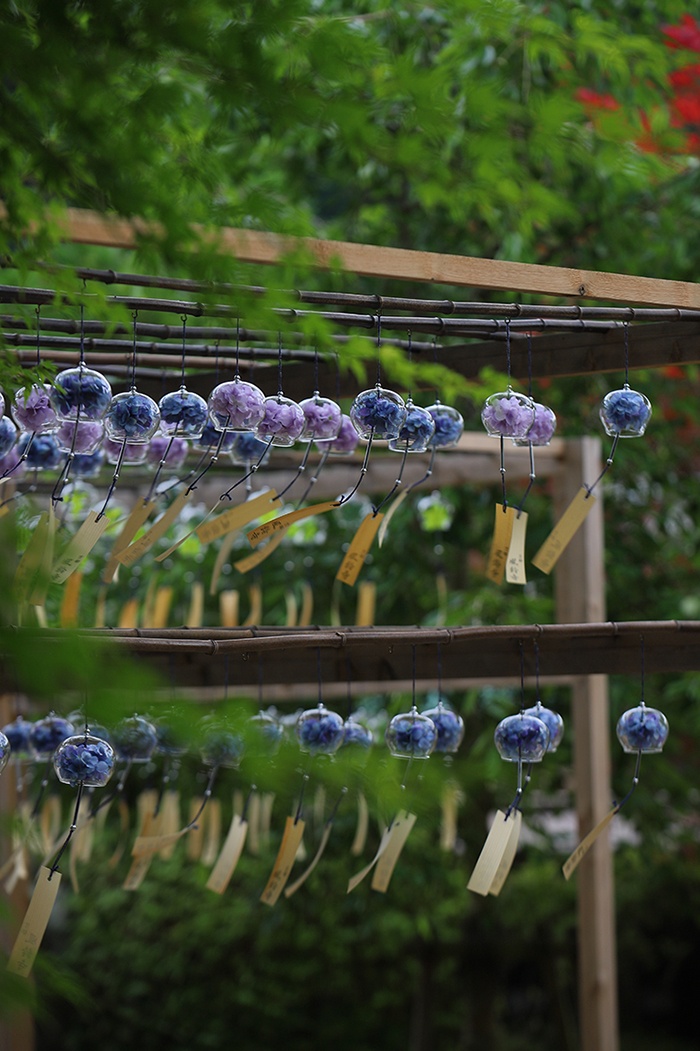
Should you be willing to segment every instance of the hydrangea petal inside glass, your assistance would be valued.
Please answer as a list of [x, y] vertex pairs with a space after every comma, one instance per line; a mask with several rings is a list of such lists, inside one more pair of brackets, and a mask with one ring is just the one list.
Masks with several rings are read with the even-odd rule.
[[216, 386], [209, 396], [207, 404], [209, 420], [218, 431], [245, 431], [254, 430], [261, 421], [264, 414], [264, 393], [255, 385], [237, 378], [232, 381], [227, 381]]
[[501, 758], [509, 762], [524, 762], [529, 763], [541, 761], [547, 750], [549, 742], [549, 731], [544, 721], [534, 716], [521, 713], [504, 718], [497, 726], [494, 735], [495, 744]]
[[365, 439], [388, 440], [397, 438], [406, 420], [407, 411], [405, 403], [398, 393], [384, 388], [378, 385], [374, 388], [360, 392], [355, 398], [350, 409], [350, 417], [360, 437]]
[[158, 406], [160, 413], [160, 430], [164, 435], [193, 440], [201, 436], [207, 421], [207, 403], [200, 395], [189, 391], [183, 386], [177, 391], [166, 394], [160, 399]]
[[119, 758], [134, 763], [141, 763], [149, 761], [157, 745], [157, 732], [153, 724], [144, 717], [136, 715], [125, 719], [118, 723], [113, 732], [113, 743]]
[[124, 440], [130, 444], [142, 444], [148, 442], [158, 429], [160, 422], [160, 414], [157, 403], [148, 396], [133, 389], [116, 395], [112, 400], [105, 416], [105, 427], [108, 438], [120, 441]]
[[59, 421], [50, 399], [51, 389], [51, 384], [33, 384], [30, 388], [22, 387], [15, 394], [12, 409], [12, 414], [20, 429], [32, 433], [43, 433], [54, 430], [58, 427]]
[[626, 753], [637, 753], [652, 754], [661, 752], [668, 736], [669, 728], [666, 716], [657, 709], [648, 707], [643, 702], [638, 706], [628, 710], [619, 718], [616, 729], [617, 737]]
[[462, 416], [456, 408], [437, 402], [427, 408], [435, 424], [435, 431], [429, 445], [430, 449], [441, 449], [453, 447], [457, 444], [463, 432], [464, 426], [464, 421]]
[[66, 719], [52, 714], [33, 723], [29, 736], [30, 746], [38, 758], [45, 758], [51, 756], [63, 741], [74, 734], [76, 728]]
[[556, 430], [557, 421], [556, 416], [552, 409], [541, 403], [533, 402], [535, 412], [534, 419], [525, 439], [514, 439], [514, 444], [521, 446], [532, 445], [538, 447], [545, 447], [549, 445]]
[[277, 447], [288, 447], [294, 444], [300, 437], [306, 424], [306, 420], [304, 412], [300, 405], [281, 394], [264, 398], [264, 413], [262, 419], [255, 429], [255, 435], [264, 442], [268, 442]]
[[432, 719], [425, 715], [421, 715], [414, 706], [410, 712], [398, 714], [392, 718], [386, 730], [385, 737], [386, 743], [392, 755], [399, 758], [416, 759], [427, 759], [435, 749], [438, 737], [438, 730]]
[[75, 787], [81, 784], [85, 787], [92, 788], [104, 787], [109, 781], [115, 766], [115, 753], [109, 742], [88, 733], [80, 735], [72, 736], [63, 741], [54, 754], [53, 765], [59, 781]]
[[487, 398], [481, 413], [482, 422], [488, 434], [492, 437], [518, 439], [527, 439], [535, 418], [534, 402], [527, 396], [514, 391], [509, 387], [506, 391], [496, 393]]
[[338, 713], [326, 709], [322, 703], [315, 708], [302, 712], [296, 724], [296, 734], [301, 750], [313, 756], [318, 755], [332, 755], [339, 749], [343, 742], [344, 732], [344, 721]]
[[652, 408], [649, 399], [643, 394], [633, 390], [627, 384], [621, 389], [609, 392], [604, 398], [599, 411], [600, 417], [607, 435], [623, 438], [639, 437], [644, 434], [652, 413]]
[[525, 709], [524, 714], [528, 716], [533, 716], [542, 720], [547, 726], [549, 733], [549, 739], [547, 750], [550, 753], [554, 753], [557, 749], [563, 737], [564, 729], [564, 722], [562, 716], [557, 712], [539, 703], [531, 708]]
[[112, 397], [111, 385], [101, 373], [83, 365], [62, 371], [55, 377], [50, 395], [50, 400], [57, 417], [63, 419], [99, 420], [103, 418], [110, 404]]
[[434, 418], [428, 410], [415, 405], [410, 398], [406, 404], [406, 417], [397, 437], [389, 440], [388, 448], [393, 451], [413, 453], [422, 453], [428, 449], [435, 433], [436, 425]]
[[433, 721], [437, 729], [438, 736], [435, 747], [435, 752], [450, 753], [457, 752], [464, 736], [464, 722], [460, 715], [451, 708], [440, 702], [437, 706], [421, 713]]
[[305, 417], [305, 425], [299, 440], [305, 442], [313, 441], [318, 442], [332, 441], [338, 437], [341, 427], [343, 414], [339, 405], [334, 401], [315, 392], [312, 396], [303, 400], [299, 403]]

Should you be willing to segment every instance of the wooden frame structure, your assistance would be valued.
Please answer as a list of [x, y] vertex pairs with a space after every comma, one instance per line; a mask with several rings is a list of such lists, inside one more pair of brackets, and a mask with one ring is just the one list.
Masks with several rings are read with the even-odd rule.
[[[687, 641], [700, 639], [699, 625], [610, 625], [605, 622], [602, 504], [600, 500], [561, 559], [556, 572], [557, 626], [419, 633], [426, 647], [444, 641], [444, 678], [464, 679], [462, 660], [471, 657], [474, 677], [515, 672], [512, 645], [520, 640], [538, 639], [546, 675], [566, 673], [572, 686], [574, 718], [576, 799], [581, 834], [585, 834], [609, 809], [611, 797], [607, 673], [637, 671], [639, 635], [644, 634], [650, 669], [698, 667], [700, 662], [688, 657]], [[249, 263], [276, 264], [287, 251], [302, 251], [315, 267], [343, 269], [360, 275], [561, 297], [602, 300], [627, 304], [634, 318], [634, 306], [663, 307], [679, 320], [648, 327], [644, 347], [635, 346], [635, 364], [646, 367], [700, 360], [700, 323], [696, 317], [681, 321], [682, 311], [700, 311], [700, 285], [696, 284], [336, 242], [288, 238], [253, 231], [225, 230], [206, 235], [221, 250]], [[326, 657], [342, 647], [344, 654], [358, 653], [352, 680], [359, 683], [369, 678], [400, 682], [405, 675], [405, 652], [399, 661], [399, 648], [415, 644], [410, 631], [340, 633], [321, 628], [306, 631], [302, 642], [282, 631], [188, 633], [186, 638], [110, 632], [112, 644], [150, 657], [156, 664], [164, 652], [175, 653], [194, 681], [215, 682], [221, 671], [219, 659], [224, 653], [290, 654], [297, 649], [319, 648]], [[579, 1004], [581, 1051], [618, 1051], [613, 875], [610, 845], [603, 836], [579, 868]], [[620, 369], [621, 332], [610, 330], [606, 335], [582, 333], [567, 340], [568, 356], [561, 353], [561, 337], [540, 336], [532, 362], [535, 377]], [[73, 209], [65, 213], [65, 239], [75, 243], [134, 249], [146, 225]], [[552, 447], [560, 459], [555, 488], [555, 514], [561, 512], [584, 479], [596, 478], [600, 465], [600, 441], [586, 438]], [[475, 376], [492, 355], [492, 344], [470, 345], [459, 366], [464, 375]], [[513, 372], [523, 375], [525, 358], [514, 344]], [[324, 670], [325, 681], [338, 672], [331, 658]], [[285, 660], [284, 677], [290, 681], [290, 664]], [[269, 668], [264, 680], [273, 681]]]

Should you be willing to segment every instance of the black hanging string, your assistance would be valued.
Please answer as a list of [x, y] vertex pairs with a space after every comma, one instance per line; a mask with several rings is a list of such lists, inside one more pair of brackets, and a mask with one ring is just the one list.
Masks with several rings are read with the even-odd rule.
[[132, 315], [133, 328], [132, 347], [131, 370], [131, 391], [135, 390], [136, 386], [136, 372], [137, 350], [137, 325], [138, 311], [134, 311]]
[[219, 497], [220, 501], [232, 499], [230, 494], [241, 484], [248, 481], [257, 471], [262, 464], [272, 445], [273, 436], [267, 442], [263, 451], [257, 461], [249, 466], [248, 470], [234, 483], [224, 492]]
[[182, 327], [182, 338], [181, 361], [181, 389], [185, 388], [186, 351], [186, 337], [187, 315], [181, 315]]
[[[636, 789], [639, 782], [639, 778], [642, 756], [641, 748], [637, 753], [634, 773], [631, 787], [619, 803], [614, 803], [615, 810], [618, 811], [626, 804]], [[640, 634], [640, 705], [645, 706], [645, 643], [644, 636]]]
[[[212, 795], [214, 783], [220, 768], [220, 764], [214, 764], [211, 768], [202, 798], [201, 804], [192, 818], [185, 827], [186, 832], [197, 827], [197, 823]], [[229, 669], [230, 656], [227, 652], [224, 656], [224, 671], [223, 694], [224, 706], [228, 700], [229, 686]]]
[[[519, 754], [517, 765], [517, 785], [515, 797], [504, 813], [506, 820], [513, 811], [518, 809], [525, 790], [531, 779], [532, 762], [528, 763], [524, 779], [523, 776], [523, 764], [522, 759]], [[525, 703], [524, 662], [524, 648], [522, 640], [519, 643], [520, 665], [520, 715], [524, 715]]]
[[629, 322], [624, 320], [623, 325], [624, 349], [624, 385], [629, 386]]
[[234, 378], [239, 380], [240, 376], [240, 318], [237, 318], [236, 325], [235, 357], [235, 367]]
[[41, 362], [40, 332], [40, 326], [41, 308], [38, 304], [35, 309], [36, 321], [36, 365], [39, 369]]
[[[393, 496], [401, 485], [409, 449], [410, 439], [406, 438], [405, 444], [398, 474], [393, 486], [379, 504], [373, 506], [373, 516], [374, 518]], [[407, 333], [408, 339], [408, 345], [407, 350], [409, 365], [412, 358], [411, 333], [410, 328]], [[411, 401], [411, 394], [409, 390], [408, 395], [408, 400]]]
[[283, 389], [282, 377], [283, 373], [282, 366], [282, 339], [281, 332], [278, 332], [278, 396], [282, 397]]
[[[518, 505], [517, 510], [517, 518], [521, 516], [526, 500], [531, 490], [536, 478], [535, 470], [534, 449], [532, 441], [528, 441], [530, 467], [528, 484]], [[532, 336], [530, 332], [527, 333], [527, 356], [528, 378], [528, 396], [532, 401]]]
[[[586, 491], [586, 500], [592, 495], [593, 491], [605, 475], [612, 465], [620, 437], [619, 433], [614, 435], [609, 455], [602, 470], [591, 486], [585, 485]], [[624, 342], [624, 373], [625, 377], [624, 384], [627, 388], [629, 377], [629, 324], [626, 320], [623, 324]]]

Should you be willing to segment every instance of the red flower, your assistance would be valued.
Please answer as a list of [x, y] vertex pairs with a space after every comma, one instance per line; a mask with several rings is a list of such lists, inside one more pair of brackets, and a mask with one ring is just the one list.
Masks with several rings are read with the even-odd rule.
[[685, 14], [682, 19], [680, 24], [676, 26], [662, 26], [662, 32], [670, 39], [666, 42], [668, 47], [679, 48], [700, 52], [700, 24], [690, 14]]
[[589, 88], [581, 87], [576, 92], [576, 98], [585, 105], [599, 109], [616, 110], [620, 107], [618, 102], [611, 94], [601, 94], [596, 92]]

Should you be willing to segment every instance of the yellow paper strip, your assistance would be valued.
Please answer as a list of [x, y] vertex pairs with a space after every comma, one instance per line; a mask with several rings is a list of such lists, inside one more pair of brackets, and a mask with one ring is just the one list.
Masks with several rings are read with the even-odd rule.
[[260, 828], [261, 800], [260, 795], [254, 791], [251, 794], [248, 805], [248, 821], [249, 825], [248, 844], [249, 851], [254, 857], [260, 854]]
[[156, 628], [165, 628], [168, 624], [170, 609], [174, 592], [172, 587], [168, 586], [162, 586], [157, 589], [154, 600], [151, 627]]
[[[191, 861], [198, 861], [201, 856], [204, 840], [204, 829], [207, 819], [207, 810], [205, 806], [197, 823], [191, 830], [187, 840], [187, 858]], [[189, 823], [191, 823], [203, 803], [202, 797], [191, 799], [189, 815]]]
[[68, 578], [62, 599], [59, 618], [61, 628], [70, 628], [77, 627], [79, 619], [79, 603], [82, 580], [82, 573], [76, 572]]
[[125, 522], [121, 531], [115, 540], [110, 556], [105, 566], [102, 576], [102, 583], [107, 584], [111, 583], [119, 566], [118, 553], [126, 549], [138, 531], [150, 516], [156, 505], [154, 501], [145, 502], [141, 499], [137, 499], [137, 501]]
[[[160, 830], [161, 834], [171, 837], [181, 828], [180, 793], [175, 790], [169, 790], [164, 793], [161, 803], [161, 817]], [[170, 859], [174, 853], [177, 841], [171, 841], [160, 849], [159, 857], [164, 860]]]
[[116, 554], [117, 560], [124, 565], [131, 566], [150, 550], [157, 541], [162, 538], [178, 517], [188, 502], [192, 499], [193, 491], [187, 490], [179, 494], [161, 516], [141, 538]]
[[295, 627], [297, 623], [298, 609], [296, 598], [293, 592], [290, 590], [285, 593], [286, 619], [286, 627]]
[[464, 795], [456, 782], [450, 781], [445, 784], [442, 794], [441, 807], [440, 847], [443, 851], [453, 852], [456, 844], [458, 827], [457, 818], [459, 805], [464, 799]]
[[618, 812], [619, 807], [614, 807], [587, 835], [575, 849], [563, 865], [562, 870], [565, 877], [568, 880], [595, 842], [608, 826], [614, 817]]
[[192, 585], [191, 597], [189, 610], [185, 622], [185, 627], [200, 627], [202, 624], [204, 608], [204, 591], [203, 584], [199, 581], [195, 581]]
[[498, 810], [486, 840], [467, 885], [468, 889], [483, 896], [488, 895], [508, 846], [512, 829], [515, 823], [514, 815], [518, 811], [511, 811], [507, 818], [503, 812]]
[[314, 599], [313, 590], [307, 580], [302, 583], [302, 600], [301, 609], [298, 621], [298, 627], [304, 627], [309, 626], [312, 620]]
[[326, 848], [332, 829], [332, 822], [328, 822], [325, 826], [319, 846], [314, 857], [308, 866], [297, 880], [285, 888], [284, 893], [286, 898], [291, 897], [306, 881], [317, 866]]
[[409, 494], [410, 489], [404, 489], [392, 502], [384, 515], [383, 521], [378, 534], [378, 546], [381, 548], [386, 537], [389, 525], [395, 513], [402, 504]]
[[374, 624], [376, 604], [376, 582], [361, 582], [358, 592], [356, 616], [355, 622], [356, 626], [370, 626]]
[[261, 894], [260, 901], [270, 906], [275, 905], [286, 884], [292, 869], [303, 835], [305, 823], [302, 819], [296, 820], [289, 816], [286, 821], [282, 842], [270, 876], [265, 888]]
[[379, 846], [375, 855], [371, 861], [362, 869], [352, 877], [348, 881], [347, 893], [351, 893], [365, 878], [378, 862], [389, 845], [391, 834], [390, 828], [386, 828], [382, 834]]
[[527, 583], [525, 567], [525, 545], [528, 515], [522, 510], [518, 516], [516, 512], [513, 522], [511, 539], [507, 556], [506, 569], [506, 579], [508, 583], [523, 585]]
[[250, 585], [249, 592], [250, 607], [248, 615], [242, 626], [252, 626], [261, 624], [263, 619], [262, 614], [263, 607], [262, 594], [262, 588], [260, 584], [255, 583]]
[[76, 534], [68, 544], [54, 565], [51, 574], [51, 580], [55, 583], [62, 583], [75, 571], [87, 555], [94, 547], [110, 524], [108, 519], [105, 515], [98, 519], [98, 515], [93, 509], [88, 515]]
[[239, 592], [235, 590], [222, 591], [219, 598], [220, 616], [221, 626], [226, 627], [233, 627], [238, 626], [239, 608]]
[[362, 522], [351, 542], [336, 575], [336, 579], [345, 584], [351, 586], [355, 583], [383, 519], [383, 513], [369, 513]]
[[118, 628], [133, 628], [138, 625], [139, 611], [139, 600], [135, 598], [127, 601], [123, 606], [119, 614], [118, 623]]
[[503, 581], [505, 569], [511, 539], [515, 510], [511, 507], [504, 508], [499, 502], [495, 510], [494, 530], [486, 573], [487, 578], [500, 585]]
[[30, 974], [48, 924], [57, 895], [62, 875], [58, 871], [52, 874], [49, 868], [42, 866], [39, 871], [34, 891], [8, 962], [7, 969], [11, 972], [27, 978]]
[[233, 507], [225, 511], [211, 520], [199, 525], [195, 531], [202, 544], [207, 544], [233, 531], [241, 529], [257, 518], [275, 508], [282, 507], [282, 502], [273, 490], [267, 490], [253, 496], [242, 504]]
[[489, 894], [493, 896], [498, 896], [511, 869], [517, 850], [520, 835], [522, 820], [522, 815], [520, 811], [515, 811], [509, 838], [489, 890]]
[[280, 530], [273, 536], [264, 547], [259, 549], [248, 556], [234, 563], [234, 568], [241, 573], [246, 573], [261, 564], [281, 543], [286, 535], [286, 530]]
[[337, 499], [299, 509], [280, 516], [251, 530], [247, 535], [249, 541], [254, 548], [263, 540], [280, 530], [285, 530], [291, 525], [306, 518], [325, 513], [332, 510], [340, 505]]
[[217, 589], [219, 580], [224, 566], [232, 549], [236, 539], [236, 534], [230, 532], [223, 540], [216, 557], [211, 579], [209, 591], [210, 595], [214, 595]]
[[207, 804], [208, 816], [207, 832], [205, 838], [201, 858], [202, 865], [210, 866], [214, 864], [219, 852], [221, 837], [221, 803], [219, 799], [211, 798]]
[[392, 823], [389, 835], [390, 840], [376, 866], [371, 883], [371, 888], [384, 894], [387, 890], [397, 862], [416, 820], [416, 815], [401, 811]]
[[349, 852], [354, 856], [359, 856], [363, 852], [365, 847], [369, 823], [369, 812], [366, 799], [362, 792], [358, 792], [357, 799], [358, 811], [356, 828], [354, 838]]
[[237, 814], [234, 814], [230, 828], [220, 854], [209, 877], [206, 885], [209, 890], [222, 895], [229, 884], [239, 860], [245, 843], [248, 830], [248, 823]]
[[532, 560], [533, 564], [545, 574], [549, 574], [596, 502], [596, 498], [590, 494], [585, 486], [579, 490], [566, 510]]
[[159, 822], [158, 818], [152, 813], [147, 813], [144, 818], [139, 836], [135, 841], [132, 851], [133, 860], [123, 884], [123, 889], [133, 891], [140, 887], [147, 873], [156, 851], [137, 850], [137, 844], [154, 839], [158, 839], [157, 833]]

